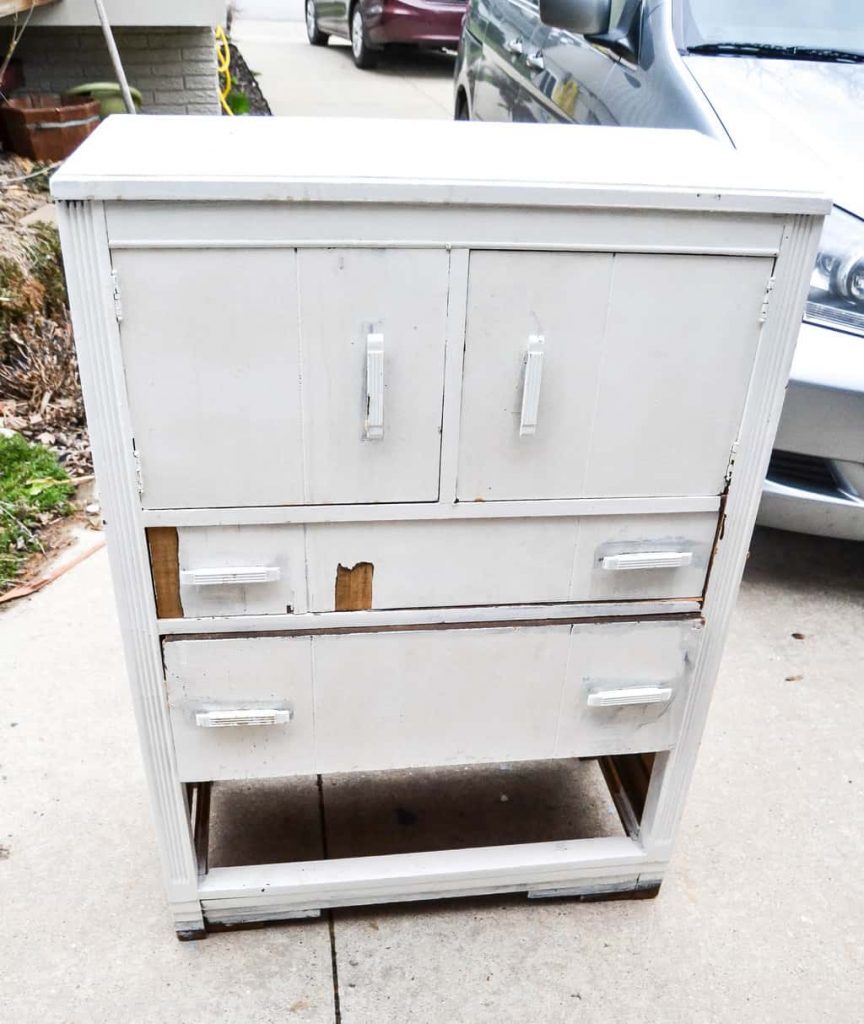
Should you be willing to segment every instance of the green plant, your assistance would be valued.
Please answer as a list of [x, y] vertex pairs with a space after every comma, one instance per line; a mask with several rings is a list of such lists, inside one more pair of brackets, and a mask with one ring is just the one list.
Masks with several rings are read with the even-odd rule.
[[234, 115], [239, 115], [248, 114], [251, 109], [251, 103], [249, 97], [244, 93], [235, 88], [228, 94], [227, 102]]
[[74, 489], [65, 470], [60, 466], [54, 454], [38, 444], [30, 443], [18, 433], [0, 433], [0, 590], [6, 589], [14, 580], [24, 559], [32, 551], [42, 549], [35, 531], [57, 517], [71, 512], [69, 501]]

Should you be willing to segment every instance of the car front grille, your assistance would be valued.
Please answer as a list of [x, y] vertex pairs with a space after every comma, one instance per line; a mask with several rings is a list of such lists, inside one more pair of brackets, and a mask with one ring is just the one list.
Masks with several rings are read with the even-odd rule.
[[770, 480], [785, 485], [824, 493], [835, 494], [840, 490], [837, 479], [828, 460], [823, 458], [775, 449], [772, 453], [767, 475]]

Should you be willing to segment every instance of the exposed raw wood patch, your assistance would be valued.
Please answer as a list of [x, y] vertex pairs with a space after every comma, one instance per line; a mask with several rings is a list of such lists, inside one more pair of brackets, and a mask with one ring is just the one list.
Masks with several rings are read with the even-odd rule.
[[178, 530], [173, 527], [151, 527], [146, 529], [158, 619], [182, 618], [184, 614], [180, 598], [179, 575], [179, 549]]
[[23, 13], [27, 12], [34, 7], [47, 6], [48, 4], [56, 2], [56, 0], [0, 0], [0, 17], [4, 17], [19, 13]]
[[607, 756], [599, 758], [599, 764], [625, 830], [632, 837], [638, 834], [655, 757], [654, 752], [648, 753]]
[[338, 564], [335, 587], [335, 611], [368, 610], [372, 608], [372, 584], [374, 568], [373, 564], [369, 562], [360, 562], [349, 568]]

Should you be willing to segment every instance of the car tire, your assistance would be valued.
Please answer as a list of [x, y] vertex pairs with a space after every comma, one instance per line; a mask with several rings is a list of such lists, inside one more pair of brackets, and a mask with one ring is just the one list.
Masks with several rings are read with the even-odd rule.
[[460, 90], [457, 100], [454, 116], [454, 120], [459, 121], [470, 121], [470, 114], [467, 100], [462, 92]]
[[305, 18], [308, 42], [314, 46], [326, 46], [329, 39], [329, 34], [322, 32], [318, 26], [314, 0], [305, 0]]
[[380, 57], [380, 52], [370, 47], [360, 5], [358, 2], [352, 9], [350, 27], [350, 38], [353, 58], [356, 66], [361, 69], [370, 69], [376, 66]]

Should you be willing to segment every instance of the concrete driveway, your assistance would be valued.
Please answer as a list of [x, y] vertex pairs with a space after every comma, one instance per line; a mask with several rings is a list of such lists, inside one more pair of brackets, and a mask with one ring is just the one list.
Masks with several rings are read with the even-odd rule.
[[[655, 902], [589, 904], [492, 899], [336, 911], [319, 920], [215, 935], [196, 943], [176, 943], [162, 897], [104, 550], [43, 591], [0, 612], [0, 1023], [5, 1024], [216, 1024], [271, 1024], [296, 1021], [334, 1024], [857, 1024], [864, 1015], [864, 879], [860, 867], [864, 829], [864, 546], [757, 530], [672, 870]], [[334, 855], [440, 842], [548, 838], [613, 823], [612, 809], [589, 765], [452, 772], [439, 790], [420, 772], [357, 783], [338, 777], [325, 781], [326, 829], [322, 829], [315, 780], [217, 787], [212, 857], [225, 864], [253, 857], [317, 856], [323, 840]], [[276, 112], [449, 116], [449, 66], [434, 57], [418, 71], [401, 60], [379, 72], [356, 72], [342, 46], [315, 51], [302, 42], [302, 27], [241, 24], [234, 31]]]
[[307, 42], [302, 2], [295, 0], [283, 8], [283, 18], [277, 21], [237, 21], [231, 35], [240, 47], [251, 69], [259, 74], [259, 83], [275, 115], [398, 117], [452, 119], [453, 114], [453, 76], [454, 56], [440, 51], [389, 50], [376, 70], [359, 70], [354, 66], [348, 42], [331, 37], [327, 47], [313, 47]]

